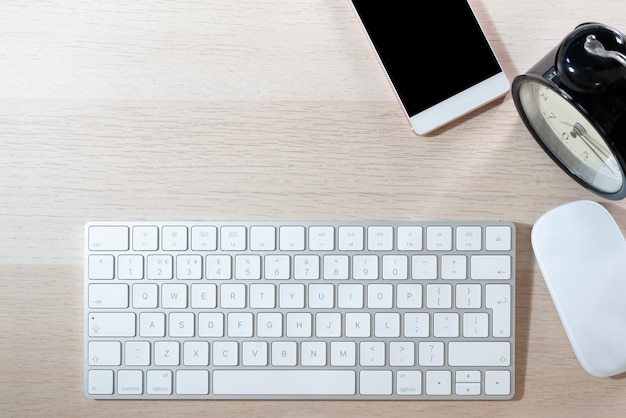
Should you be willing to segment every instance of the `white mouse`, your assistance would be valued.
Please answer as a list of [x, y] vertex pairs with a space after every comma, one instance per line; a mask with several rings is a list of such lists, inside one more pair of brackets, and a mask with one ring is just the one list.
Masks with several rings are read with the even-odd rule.
[[580, 363], [587, 372], [598, 377], [606, 377], [626, 372], [626, 241], [615, 221], [606, 209], [597, 203], [583, 200], [569, 203], [552, 209], [538, 219], [532, 229], [531, 240], [534, 253], [569, 340]]

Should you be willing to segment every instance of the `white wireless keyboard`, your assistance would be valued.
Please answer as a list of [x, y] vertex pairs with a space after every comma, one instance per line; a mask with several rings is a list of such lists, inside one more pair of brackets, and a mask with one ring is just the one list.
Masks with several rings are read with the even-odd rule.
[[103, 399], [511, 399], [515, 391], [515, 227], [512, 222], [490, 222], [362, 222], [296, 223], [292, 222], [90, 223], [85, 226], [84, 321], [84, 391], [88, 398]]

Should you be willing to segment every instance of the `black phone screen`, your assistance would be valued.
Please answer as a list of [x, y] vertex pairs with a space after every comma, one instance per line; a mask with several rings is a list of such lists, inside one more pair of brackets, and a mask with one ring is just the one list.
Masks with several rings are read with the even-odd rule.
[[453, 0], [441, 0], [427, 4], [413, 0], [352, 0], [355, 8], [403, 105], [410, 117], [502, 71], [500, 66], [467, 1]]

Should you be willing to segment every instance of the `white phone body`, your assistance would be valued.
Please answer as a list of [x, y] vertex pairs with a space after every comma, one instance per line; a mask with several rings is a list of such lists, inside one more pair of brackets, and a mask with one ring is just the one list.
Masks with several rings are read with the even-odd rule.
[[383, 0], [350, 0], [356, 13], [410, 123], [417, 135], [425, 135], [466, 114], [506, 94], [510, 88], [510, 83], [503, 71], [469, 4], [461, 0], [431, 2], [427, 4], [417, 1]]

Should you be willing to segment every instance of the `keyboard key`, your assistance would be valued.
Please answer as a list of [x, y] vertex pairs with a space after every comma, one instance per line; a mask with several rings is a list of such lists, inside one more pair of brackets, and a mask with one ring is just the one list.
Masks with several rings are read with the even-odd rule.
[[232, 275], [232, 265], [231, 267], [232, 260], [231, 256], [227, 255], [208, 255], [206, 258], [206, 278], [209, 280], [226, 280], [231, 279]]
[[191, 228], [191, 247], [193, 251], [215, 251], [217, 248], [217, 228], [214, 226], [195, 226]]
[[356, 343], [351, 341], [344, 342], [333, 341], [331, 344], [331, 366], [356, 366]]
[[436, 370], [430, 370], [426, 371], [425, 380], [425, 388], [426, 394], [430, 395], [441, 396], [449, 395], [452, 393], [451, 372], [443, 370], [440, 371]]
[[363, 307], [363, 295], [364, 289], [363, 285], [359, 284], [340, 284], [338, 287], [338, 291], [337, 304], [339, 308], [346, 309], [359, 309]]
[[369, 226], [367, 232], [367, 243], [368, 250], [375, 251], [388, 251], [393, 249], [393, 243], [394, 239], [393, 234], [393, 228], [390, 226]]
[[118, 278], [125, 280], [139, 280], [143, 279], [144, 275], [144, 265], [143, 267], [144, 260], [142, 255], [119, 255], [118, 258], [118, 264], [117, 268], [118, 272]]
[[309, 250], [316, 251], [330, 251], [334, 250], [334, 236], [335, 238], [334, 229], [332, 226], [313, 226], [309, 228]]
[[421, 366], [442, 366], [444, 363], [444, 349], [445, 347], [443, 343], [439, 341], [421, 341], [418, 345], [418, 364]]
[[155, 251], [158, 249], [159, 237], [159, 231], [157, 226], [136, 226], [132, 228], [132, 235], [133, 249], [139, 251]]
[[167, 255], [156, 254], [154, 255], [148, 255], [147, 260], [147, 278], [151, 280], [169, 280], [173, 278], [173, 256]]
[[349, 278], [349, 257], [346, 255], [325, 255], [323, 258], [324, 268], [323, 266], [324, 276], [325, 279], [330, 279], [345, 280]]
[[471, 278], [475, 280], [498, 280], [509, 279], [512, 277], [511, 268], [511, 257], [508, 255], [475, 255], [470, 258], [471, 262]]
[[165, 336], [165, 314], [161, 312], [144, 312], [139, 314], [139, 335], [142, 337], [161, 337]]
[[360, 393], [364, 395], [390, 395], [392, 392], [392, 372], [387, 370], [365, 370], [360, 372], [360, 381], [359, 383]]
[[167, 283], [162, 286], [161, 299], [161, 307], [169, 309], [178, 309], [187, 307], [187, 285], [178, 283]]
[[448, 284], [430, 284], [426, 286], [426, 296], [427, 298], [426, 305], [428, 308], [439, 309], [448, 309], [452, 307], [452, 285]]
[[242, 345], [243, 349], [242, 356], [242, 364], [246, 366], [268, 366], [268, 343], [264, 341], [245, 341]]
[[412, 270], [412, 278], [416, 280], [435, 280], [437, 277], [438, 265], [437, 260], [437, 256], [433, 255], [414, 255], [411, 260]]
[[218, 338], [224, 336], [224, 314], [220, 312], [202, 312], [198, 314], [198, 335], [201, 337], [209, 337]]
[[274, 251], [276, 247], [276, 228], [272, 226], [254, 226], [250, 228], [250, 249], [254, 251]]
[[507, 395], [511, 394], [511, 376], [509, 371], [503, 370], [489, 370], [485, 372], [485, 393], [489, 395]]
[[111, 255], [90, 255], [88, 259], [88, 276], [90, 279], [101, 280], [110, 280], [114, 278], [114, 257]]
[[486, 249], [490, 251], [507, 251], [511, 249], [511, 228], [507, 226], [489, 226], [485, 228], [486, 234], [486, 239], [485, 237], [486, 245]]
[[247, 240], [246, 228], [243, 226], [223, 226], [220, 230], [220, 246], [221, 250], [226, 251], [242, 251], [246, 249], [246, 238]]
[[354, 280], [374, 280], [379, 278], [378, 267], [378, 257], [374, 255], [355, 255], [353, 258], [353, 263], [352, 272]]
[[294, 258], [294, 271], [293, 275], [295, 279], [300, 280], [316, 280], [320, 278], [320, 260], [319, 256], [315, 255], [296, 255]]
[[416, 354], [415, 347], [415, 343], [402, 341], [403, 342], [392, 342], [389, 344], [390, 348], [389, 363], [392, 366], [401, 366], [405, 367], [414, 366], [415, 362]]
[[391, 338], [400, 336], [400, 314], [396, 313], [386, 312], [379, 312], [374, 315], [374, 335], [378, 338]]
[[247, 289], [245, 284], [230, 284], [224, 284], [220, 286], [220, 295], [219, 299], [221, 308], [232, 309], [240, 309], [245, 308], [246, 305]]
[[238, 361], [239, 353], [238, 346], [237, 342], [233, 341], [216, 341], [213, 345], [212, 363], [217, 366], [234, 366], [238, 365]]
[[90, 284], [88, 289], [89, 295], [89, 308], [127, 308], [129, 303], [129, 289], [127, 284], [120, 284], [108, 283], [106, 284]]
[[195, 334], [195, 318], [194, 313], [190, 312], [171, 312], [168, 318], [168, 324], [167, 328], [169, 331], [169, 337], [193, 337]]
[[110, 366], [114, 365], [117, 366], [121, 364], [121, 343], [118, 341], [93, 341], [89, 343], [88, 350], [89, 364], [96, 366]]
[[464, 337], [480, 338], [484, 338], [489, 336], [489, 314], [482, 312], [467, 312], [463, 314], [463, 330], [462, 332]]
[[398, 308], [418, 309], [422, 307], [422, 284], [400, 284], [396, 286], [396, 303]]
[[406, 396], [411, 395], [420, 395], [422, 392], [422, 375], [421, 371], [407, 370], [398, 370], [396, 377], [396, 390], [398, 395], [402, 395]]
[[297, 344], [292, 341], [275, 341], [271, 343], [271, 364], [274, 366], [295, 366], [297, 362]]
[[191, 287], [191, 307], [199, 309], [202, 308], [206, 309], [217, 308], [217, 286], [214, 284], [196, 284], [194, 283]]
[[460, 226], [456, 228], [456, 249], [459, 251], [478, 251], [481, 249], [482, 237], [482, 229], [477, 226]]
[[437, 312], [433, 314], [433, 336], [440, 338], [455, 338], [459, 336], [459, 323], [460, 321], [459, 314], [454, 312]]
[[371, 284], [367, 286], [367, 304], [368, 308], [379, 309], [390, 309], [393, 305], [393, 285], [389, 284]]
[[209, 374], [207, 370], [178, 370], [176, 373], [176, 393], [183, 395], [206, 395], [209, 391]]
[[404, 314], [404, 337], [420, 337], [424, 338], [430, 336], [430, 317], [428, 313], [424, 312], [418, 313], [414, 313], [410, 312]]
[[304, 250], [305, 246], [305, 228], [302, 226], [281, 226], [279, 232], [279, 244], [280, 250], [285, 251], [300, 251]]
[[452, 249], [452, 228], [448, 226], [431, 226], [426, 229], [427, 233], [426, 234], [427, 249], [431, 251], [448, 251]]
[[141, 370], [119, 370], [117, 384], [118, 392], [123, 395], [139, 395], [143, 393], [143, 374]]
[[339, 250], [346, 251], [359, 251], [363, 250], [364, 246], [364, 230], [362, 226], [342, 226], [338, 228], [338, 238], [339, 242], [338, 246]]
[[183, 226], [164, 226], [162, 229], [162, 246], [163, 250], [168, 251], [183, 251], [187, 249], [187, 228]]
[[261, 257], [258, 255], [236, 255], [235, 258], [235, 278], [239, 280], [257, 280], [261, 278]]
[[481, 297], [482, 293], [482, 286], [478, 284], [458, 284], [456, 287], [456, 295], [455, 299], [457, 308], [480, 308], [482, 303]]
[[89, 321], [88, 328], [90, 337], [131, 337], [135, 336], [135, 314], [127, 312], [106, 313], [92, 312], [89, 315]]
[[279, 287], [279, 304], [280, 308], [287, 309], [293, 309], [304, 308], [305, 304], [305, 286], [302, 284], [281, 284]]
[[213, 390], [216, 395], [231, 395], [235, 394], [246, 395], [350, 395], [355, 394], [356, 390], [355, 372], [344, 370], [216, 370], [213, 374]]
[[445, 255], [441, 257], [441, 275], [442, 279], [447, 280], [462, 280], [466, 279], [466, 268], [467, 260], [464, 255]]
[[370, 342], [369, 341], [365, 342], [361, 342], [359, 345], [359, 357], [361, 366], [385, 366], [386, 356], [385, 343], [380, 341], [374, 341]]
[[492, 309], [492, 335], [495, 337], [509, 337], [511, 332], [511, 306], [510, 302], [511, 298], [511, 287], [507, 284], [491, 284], [486, 286], [486, 307]]
[[94, 251], [126, 251], [129, 247], [129, 228], [126, 226], [91, 226], [88, 230], [88, 249]]
[[88, 374], [88, 393], [96, 395], [108, 395], [113, 394], [113, 370], [90, 370]]
[[146, 366], [150, 364], [151, 358], [151, 349], [149, 341], [126, 341], [124, 348], [125, 352], [124, 354], [125, 364], [128, 366]]
[[408, 278], [408, 260], [407, 256], [403, 255], [385, 255], [382, 257], [383, 263], [383, 271], [382, 278], [388, 280], [404, 280]]
[[183, 345], [183, 364], [187, 366], [207, 366], [209, 363], [209, 343], [206, 341], [185, 341]]
[[179, 363], [180, 354], [179, 356], [179, 343], [176, 341], [158, 341], [154, 343], [154, 364], [160, 366], [177, 366]]
[[467, 367], [509, 366], [511, 361], [511, 347], [509, 342], [479, 342], [455, 341], [449, 343], [449, 364], [453, 366]]
[[147, 393], [153, 395], [168, 395], [172, 393], [172, 372], [169, 370], [149, 370], [147, 372], [146, 381]]
[[357, 337], [355, 338], [364, 337], [370, 337], [371, 333], [370, 332], [371, 315], [368, 313], [351, 313], [353, 312], [345, 314], [345, 335], [350, 338]]
[[265, 256], [265, 266], [264, 277], [268, 279], [286, 280], [291, 277], [290, 270], [290, 266], [291, 260], [288, 255], [272, 255], [270, 256]]
[[176, 258], [176, 278], [184, 280], [198, 280], [202, 278], [202, 257], [199, 255], [178, 255]]
[[158, 285], [151, 283], [139, 283], [137, 284], [133, 284], [132, 289], [133, 296], [132, 297], [132, 304], [134, 308], [156, 308], [158, 305]]
[[418, 226], [399, 226], [397, 229], [397, 249], [403, 251], [418, 251], [422, 250], [422, 227]]
[[287, 320], [286, 327], [286, 333], [287, 337], [307, 338], [312, 336], [313, 332], [312, 319], [311, 313], [289, 312], [286, 316]]

